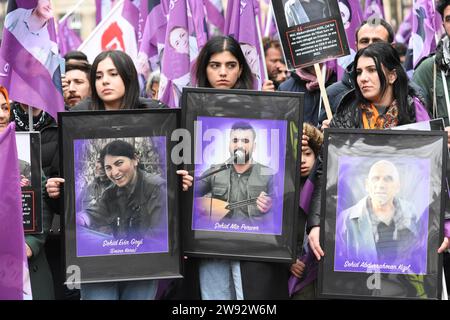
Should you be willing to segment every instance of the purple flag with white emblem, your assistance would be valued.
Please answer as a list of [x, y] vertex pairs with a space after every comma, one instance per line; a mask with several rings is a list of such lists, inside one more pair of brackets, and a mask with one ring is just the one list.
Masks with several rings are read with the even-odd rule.
[[171, 1], [169, 8], [164, 50], [161, 62], [161, 72], [159, 92], [158, 98], [170, 107], [178, 107], [182, 89], [190, 83], [191, 51], [196, 58], [197, 44], [195, 37], [190, 36], [188, 18], [188, 0], [178, 0], [176, 1]]
[[[189, 34], [195, 36], [197, 44], [198, 52], [205, 45], [208, 40], [208, 33], [207, 22], [205, 12], [205, 7], [202, 1], [194, 0], [188, 0], [188, 16]], [[197, 53], [191, 53], [191, 62], [194, 56], [192, 56], [194, 54], [196, 59]]]
[[411, 8], [411, 9], [399, 27], [397, 32], [395, 36], [395, 42], [400, 43], [408, 44], [411, 36], [412, 26], [413, 12], [413, 8]]
[[225, 27], [224, 34], [231, 36], [238, 41], [245, 56], [246, 60], [250, 67], [254, 78], [254, 89], [260, 89], [264, 80], [262, 71], [265, 66], [262, 59], [260, 39], [258, 34], [256, 22], [258, 18], [258, 13], [255, 9], [257, 4], [254, 0], [229, 0], [225, 20]]
[[383, 1], [381, 0], [366, 0], [366, 3], [364, 13], [364, 19], [366, 20], [372, 18], [380, 18], [384, 19], [385, 16], [384, 12]]
[[60, 54], [63, 56], [70, 51], [75, 50], [79, 47], [82, 42], [78, 35], [75, 31], [71, 29], [70, 24], [71, 17], [69, 17], [58, 23], [58, 42]]
[[11, 123], [4, 131], [0, 133], [0, 300], [23, 300], [26, 295], [30, 296], [29, 287], [24, 291], [26, 281], [23, 280], [28, 277], [28, 266], [25, 253], [25, 243], [23, 226], [22, 205], [22, 200], [20, 184], [20, 176], [16, 143], [15, 138], [15, 124]]
[[151, 69], [153, 71], [160, 69], [160, 55], [164, 46], [167, 24], [168, 4], [168, 0], [150, 0], [148, 4], [148, 14], [145, 23], [142, 40], [139, 49], [137, 68], [138, 73], [144, 75], [145, 79], [147, 79]]
[[350, 50], [350, 55], [343, 57], [337, 59], [337, 75], [338, 79], [341, 79], [346, 67], [353, 61], [356, 53], [356, 40], [355, 33], [357, 29], [360, 25], [363, 20], [363, 14], [361, 6], [359, 0], [338, 0], [339, 7]]
[[415, 68], [420, 61], [431, 53], [435, 51], [436, 47], [435, 34], [436, 30], [435, 25], [435, 14], [438, 14], [434, 11], [433, 4], [428, 0], [414, 0], [413, 5], [412, 31], [408, 48], [413, 50], [413, 68]]
[[[225, 20], [223, 15], [223, 11], [222, 2], [219, 0], [203, 0], [206, 12], [207, 21], [210, 26], [209, 30], [211, 34], [219, 34], [217, 33], [223, 34], [224, 30]], [[217, 29], [216, 33], [213, 29]]]
[[64, 63], [58, 52], [52, 7], [49, 0], [17, 1], [8, 1], [8, 8], [5, 20], [0, 51], [0, 84], [8, 89], [11, 99], [44, 110], [57, 119], [57, 112], [64, 111], [64, 102], [62, 94], [60, 65]]

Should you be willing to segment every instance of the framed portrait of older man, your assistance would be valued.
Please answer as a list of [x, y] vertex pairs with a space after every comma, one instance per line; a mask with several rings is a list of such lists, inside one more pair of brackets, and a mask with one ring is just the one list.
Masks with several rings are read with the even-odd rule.
[[442, 257], [437, 251], [443, 240], [443, 226], [446, 183], [445, 176], [448, 153], [445, 133], [441, 131], [393, 130], [386, 131], [329, 129], [325, 131], [324, 169], [321, 212], [323, 219], [320, 228], [321, 245], [325, 253], [319, 268], [318, 292], [321, 297], [384, 299], [440, 299], [442, 287]]
[[65, 251], [66, 267], [78, 266], [80, 278], [67, 281], [84, 283], [180, 277], [180, 257], [178, 231], [178, 199], [177, 192], [179, 184], [175, 171], [176, 167], [170, 159], [170, 151], [175, 143], [171, 141], [172, 132], [178, 128], [178, 110], [123, 110], [125, 111], [73, 112], [60, 114], [62, 156], [65, 182], [65, 213], [64, 217]]
[[183, 203], [186, 212], [182, 215], [184, 253], [192, 256], [225, 257], [252, 260], [265, 260], [283, 262], [292, 261], [295, 253], [296, 223], [296, 213], [298, 209], [299, 150], [298, 145], [298, 129], [302, 121], [303, 99], [302, 94], [292, 93], [267, 93], [244, 90], [225, 90], [194, 88], [184, 88], [183, 93], [183, 123], [191, 136], [193, 143], [190, 150], [185, 150], [184, 166], [194, 178], [193, 185], [185, 195]]
[[318, 63], [330, 60], [350, 54], [349, 48], [339, 5], [337, 0], [280, 0], [278, 1], [272, 1], [272, 5], [281, 43], [288, 69], [292, 70], [309, 66]]

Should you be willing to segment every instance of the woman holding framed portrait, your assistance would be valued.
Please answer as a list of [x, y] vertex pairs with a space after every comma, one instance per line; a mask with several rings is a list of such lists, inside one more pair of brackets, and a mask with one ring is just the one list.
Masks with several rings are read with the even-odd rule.
[[[198, 273], [200, 285], [201, 297], [206, 300], [281, 299], [288, 299], [287, 283], [289, 266], [284, 264], [263, 262], [206, 258], [196, 259], [189, 258], [195, 265], [198, 261]], [[234, 38], [227, 36], [217, 36], [209, 40], [198, 55], [196, 66], [196, 77], [199, 87], [222, 89], [253, 89], [251, 70], [247, 62], [239, 44]], [[271, 204], [271, 198], [266, 195], [259, 195], [257, 203], [258, 210], [262, 210]], [[192, 186], [193, 178], [184, 170], [178, 171], [183, 175], [184, 189]], [[246, 168], [243, 172], [239, 172], [239, 165], [233, 164], [233, 168], [226, 170], [235, 170], [239, 174], [245, 175], [250, 166], [244, 166]], [[239, 192], [233, 192], [233, 182], [229, 187], [231, 198]], [[240, 194], [239, 199], [245, 199], [248, 195]], [[243, 132], [248, 131], [251, 136], [251, 130], [241, 130]], [[247, 150], [245, 152], [247, 158]]]
[[[158, 101], [139, 97], [139, 86], [137, 74], [133, 61], [125, 52], [115, 50], [101, 52], [95, 59], [92, 65], [90, 80], [90, 85], [92, 89], [91, 99], [85, 99], [71, 110], [76, 111], [138, 109], [155, 108], [163, 108], [166, 106]], [[107, 282], [97, 283], [82, 283], [80, 292], [82, 300], [153, 300], [156, 295], [158, 280], [140, 280], [138, 281]], [[55, 199], [60, 197], [61, 187], [64, 182], [64, 178], [52, 178], [47, 181], [46, 190], [50, 197]], [[116, 185], [120, 184], [118, 180]]]
[[[356, 71], [353, 76], [353, 80], [357, 85], [354, 90], [344, 96], [332, 120], [324, 120], [322, 128], [371, 129], [387, 129], [402, 125], [423, 121], [430, 120], [423, 98], [419, 92], [413, 88], [401, 64], [398, 54], [390, 44], [379, 42], [371, 45], [359, 51], [354, 60]], [[308, 223], [309, 231], [309, 242], [318, 261], [324, 254], [319, 242], [320, 226], [320, 186], [315, 193], [311, 212]], [[445, 234], [444, 240], [437, 253], [443, 253], [448, 247], [448, 238], [450, 234]]]

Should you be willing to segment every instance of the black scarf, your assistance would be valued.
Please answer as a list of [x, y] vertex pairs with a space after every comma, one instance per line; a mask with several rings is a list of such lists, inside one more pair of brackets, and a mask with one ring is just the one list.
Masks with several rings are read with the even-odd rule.
[[[28, 115], [20, 106], [16, 105], [12, 109], [14, 120], [18, 129], [17, 131], [29, 131], [29, 119]], [[33, 131], [39, 131], [47, 125], [52, 121], [52, 117], [48, 114], [46, 112], [42, 111], [39, 115], [33, 118]]]

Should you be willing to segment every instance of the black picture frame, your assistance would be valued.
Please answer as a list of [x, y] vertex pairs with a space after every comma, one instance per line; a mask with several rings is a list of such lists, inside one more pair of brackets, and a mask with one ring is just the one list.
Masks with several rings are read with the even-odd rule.
[[[183, 202], [182, 229], [184, 254], [188, 256], [226, 258], [246, 260], [290, 263], [296, 258], [297, 218], [299, 195], [299, 168], [301, 152], [298, 147], [299, 131], [303, 122], [303, 93], [267, 92], [234, 89], [228, 90], [205, 88], [184, 88], [182, 98], [182, 123], [196, 143], [191, 144], [190, 156], [185, 162], [185, 167], [194, 178], [193, 187], [183, 194]], [[202, 196], [200, 175], [211, 171], [210, 164], [224, 161], [231, 154], [229, 147], [218, 147], [217, 153], [208, 148], [221, 141], [228, 145], [232, 124], [244, 121], [255, 129], [256, 143], [262, 151], [269, 140], [261, 135], [264, 130], [280, 133], [278, 137], [271, 139], [280, 145], [278, 161], [277, 170], [270, 171], [272, 184], [273, 200], [270, 215], [263, 216], [273, 220], [267, 225], [246, 219], [255, 212], [255, 204], [249, 205], [244, 220], [226, 220], [222, 218], [214, 218], [210, 215], [202, 216], [196, 208], [209, 210], [209, 206], [201, 205], [197, 201]], [[217, 135], [210, 143], [201, 137], [208, 135], [209, 130], [226, 134], [220, 140]], [[231, 166], [226, 169], [210, 176], [213, 180], [222, 173], [231, 175]], [[199, 155], [211, 156], [210, 161], [199, 161]], [[253, 158], [263, 166], [263, 157], [256, 158], [256, 151]], [[266, 181], [262, 181], [263, 189], [270, 184]], [[274, 169], [273, 163], [268, 163], [267, 168]], [[253, 169], [256, 177], [258, 172], [254, 164]], [[248, 196], [252, 193], [249, 186]], [[254, 196], [257, 197], [259, 189]]]
[[42, 191], [42, 179], [41, 170], [42, 166], [41, 161], [41, 139], [40, 132], [30, 131], [25, 132], [16, 132], [16, 141], [18, 153], [21, 178], [22, 204], [24, 234], [41, 234], [43, 230]]
[[301, 10], [299, 0], [272, 0], [272, 6], [281, 44], [288, 70], [307, 67], [312, 65], [345, 56], [350, 54], [350, 51], [339, 7], [337, 0], [311, 1], [311, 5], [320, 4], [325, 7], [317, 12], [322, 11], [322, 16], [316, 16], [309, 13], [313, 11], [309, 9]]
[[[140, 109], [136, 110], [69, 112], [57, 114], [60, 126], [59, 136], [61, 163], [61, 171], [65, 179], [64, 202], [64, 215], [62, 219], [62, 231], [64, 235], [64, 254], [68, 283], [86, 283], [175, 278], [182, 278], [178, 212], [178, 199], [179, 181], [176, 171], [176, 167], [170, 160], [170, 152], [176, 143], [170, 139], [172, 134], [179, 126], [179, 109]], [[133, 215], [133, 221], [139, 221], [136, 229], [130, 229], [113, 228], [112, 232], [107, 228], [102, 230], [80, 226], [76, 219], [84, 216], [79, 209], [88, 210], [92, 209], [90, 202], [85, 206], [84, 198], [80, 196], [83, 190], [78, 183], [92, 174], [93, 161], [97, 160], [96, 142], [103, 148], [105, 143], [115, 140], [124, 140], [134, 144], [136, 150], [139, 154], [140, 170], [141, 177], [151, 172], [151, 166], [155, 165], [151, 181], [138, 176], [134, 189], [141, 185], [142, 194], [151, 188], [160, 192], [152, 191], [150, 195], [145, 194], [125, 208], [134, 212], [160, 212], [161, 217], [157, 226], [141, 230], [139, 222], [142, 216]], [[96, 204], [107, 204], [106, 199], [116, 199], [117, 197], [106, 198], [107, 192], [103, 191]], [[121, 178], [117, 175], [118, 184], [111, 184], [110, 189], [116, 188], [126, 174], [122, 174]], [[114, 201], [110, 205], [110, 215], [117, 214]], [[89, 155], [93, 160], [80, 164], [79, 159], [88, 159]], [[160, 207], [160, 211], [150, 209], [156, 202]], [[155, 232], [155, 236], [146, 234], [149, 229]], [[121, 234], [122, 230], [132, 230], [126, 235]], [[79, 278], [74, 278], [75, 271], [79, 272]], [[159, 199], [152, 203], [146, 199]], [[107, 251], [102, 251], [106, 244]], [[139, 236], [139, 231], [145, 235]], [[93, 192], [86, 192], [87, 196]], [[139, 246], [139, 240], [143, 241]]]
[[[324, 166], [322, 190], [320, 237], [325, 254], [319, 266], [318, 287], [318, 297], [323, 298], [370, 299], [440, 299], [442, 288], [442, 256], [436, 253], [442, 242], [446, 191], [447, 135], [441, 131], [394, 130], [326, 129], [324, 137]], [[389, 198], [394, 200], [395, 214], [387, 224], [378, 224], [372, 221], [383, 219], [372, 209], [380, 204], [389, 204]], [[391, 183], [377, 185], [378, 181], [386, 181], [389, 175]], [[385, 168], [383, 173], [379, 173], [380, 167]], [[385, 241], [382, 248], [380, 237]], [[399, 240], [393, 244], [392, 239]]]

